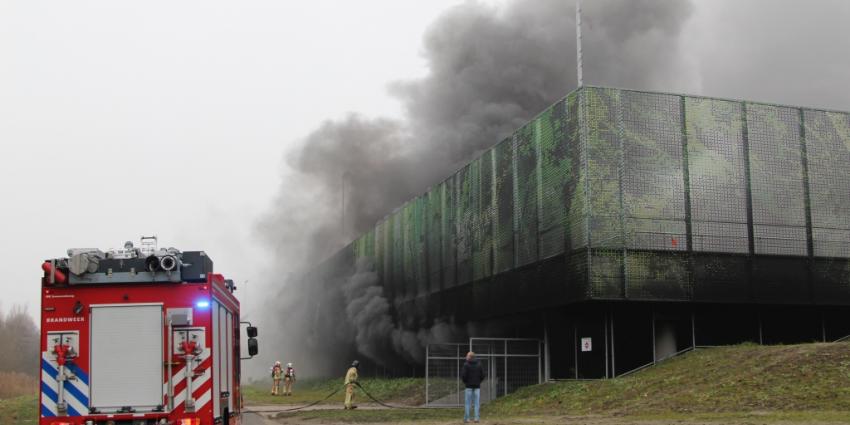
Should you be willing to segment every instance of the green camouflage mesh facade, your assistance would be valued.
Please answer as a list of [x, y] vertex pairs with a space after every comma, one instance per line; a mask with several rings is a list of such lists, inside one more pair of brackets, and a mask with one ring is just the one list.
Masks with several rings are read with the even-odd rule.
[[506, 297], [525, 308], [594, 299], [672, 300], [850, 304], [850, 113], [668, 94], [586, 87], [572, 93], [438, 185], [397, 209], [351, 245], [355, 257], [372, 257], [383, 287], [397, 300], [410, 300], [472, 284], [476, 295], [488, 290], [491, 305]]

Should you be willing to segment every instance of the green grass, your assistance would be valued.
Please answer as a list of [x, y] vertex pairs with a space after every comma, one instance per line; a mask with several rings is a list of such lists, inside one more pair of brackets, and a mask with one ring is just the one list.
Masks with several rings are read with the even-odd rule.
[[38, 418], [38, 395], [32, 395], [28, 396], [22, 396], [5, 399], [0, 399], [0, 424], [37, 424]]
[[[627, 377], [610, 380], [550, 383], [526, 388], [482, 407], [482, 416], [489, 419], [500, 418], [500, 423], [514, 423], [528, 418], [541, 417], [540, 423], [557, 423], [564, 418], [611, 418], [612, 425], [622, 419], [655, 423], [691, 422], [710, 423], [850, 423], [850, 343], [771, 346], [746, 345], [698, 350]], [[404, 422], [443, 423], [463, 417], [461, 409], [409, 409], [345, 411], [341, 409], [278, 414], [280, 418], [295, 418], [313, 423], [399, 423]], [[297, 382], [293, 397], [269, 396], [269, 386], [264, 383], [242, 386], [247, 404], [304, 404], [322, 398], [341, 385], [341, 379]], [[424, 379], [364, 379], [361, 383], [379, 399], [399, 404], [418, 405], [424, 401]], [[0, 400], [0, 424], [35, 424], [37, 417], [37, 395]], [[341, 392], [326, 402], [342, 404], [343, 396]], [[366, 402], [365, 394], [358, 392], [358, 403]]]
[[[708, 424], [739, 425], [768, 424], [778, 423], [783, 425], [798, 424], [843, 424], [850, 423], [850, 412], [832, 411], [804, 411], [717, 413], [681, 413], [649, 414], [622, 416], [575, 416], [537, 413], [520, 415], [516, 414], [500, 414], [484, 411], [481, 416], [485, 423], [528, 425], [532, 424], [559, 425], [566, 423], [591, 423], [597, 425], [619, 425], [639, 423], [647, 425], [694, 423], [702, 425]], [[335, 410], [325, 410], [279, 413], [274, 418], [283, 420], [290, 418], [303, 422], [319, 424], [330, 423], [361, 423], [384, 424], [410, 423], [443, 424], [459, 422], [463, 415], [463, 410], [458, 408], [448, 409], [382, 410], [357, 410], [353, 411]]]
[[776, 422], [808, 424], [815, 423], [850, 423], [850, 412], [834, 411], [772, 411], [770, 412], [744, 412], [734, 413], [730, 412], [718, 413], [692, 413], [688, 414], [680, 413], [653, 414], [629, 416], [629, 419], [647, 421], [705, 422], [730, 423], [745, 423], [750, 424], [755, 421], [759, 423], [772, 423]]
[[524, 388], [485, 407], [489, 414], [515, 414], [548, 412], [554, 414], [581, 415], [593, 414], [614, 415], [721, 413], [764, 411], [774, 412], [829, 411], [850, 412], [850, 343], [834, 344], [810, 344], [787, 346], [768, 346], [746, 345], [698, 350], [627, 377], [610, 380], [582, 382], [560, 382]]
[[[338, 393], [323, 403], [326, 404], [342, 404], [345, 393], [341, 390], [343, 379], [329, 379], [298, 382], [293, 386], [293, 396], [274, 396], [270, 394], [271, 382], [265, 382], [253, 383], [242, 387], [244, 399], [247, 405], [293, 404], [304, 404], [323, 399], [332, 391], [340, 389]], [[424, 378], [399, 378], [395, 379], [375, 378], [360, 378], [361, 385], [374, 396], [380, 400], [393, 403], [409, 405], [419, 405], [424, 404]], [[366, 401], [365, 395], [360, 391], [357, 398], [361, 403]]]
[[[501, 418], [509, 421], [531, 416], [542, 415], [550, 419], [560, 417], [596, 417], [668, 422], [697, 421], [724, 423], [768, 423], [777, 422], [808, 423], [816, 421], [827, 423], [850, 423], [850, 343], [773, 346], [744, 345], [699, 350], [646, 369], [631, 376], [609, 380], [551, 383], [526, 388], [482, 407], [482, 415], [487, 418]], [[289, 413], [282, 416], [309, 420], [351, 423], [393, 423], [405, 421], [439, 421], [455, 419], [462, 415], [458, 409], [409, 411], [403, 410], [346, 412], [341, 410]]]

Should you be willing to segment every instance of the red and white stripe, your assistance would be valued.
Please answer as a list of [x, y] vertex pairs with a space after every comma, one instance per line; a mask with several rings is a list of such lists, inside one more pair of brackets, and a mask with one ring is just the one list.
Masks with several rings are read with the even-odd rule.
[[[192, 395], [195, 401], [195, 411], [199, 411], [207, 405], [212, 399], [212, 360], [210, 348], [205, 348], [201, 354], [192, 361], [192, 368], [193, 376], [200, 374], [201, 375], [192, 379]], [[172, 370], [172, 379], [174, 399], [174, 407], [173, 411], [181, 411], [185, 409], [184, 405], [187, 395], [186, 364], [180, 367]], [[164, 394], [167, 394], [168, 381], [163, 384]]]

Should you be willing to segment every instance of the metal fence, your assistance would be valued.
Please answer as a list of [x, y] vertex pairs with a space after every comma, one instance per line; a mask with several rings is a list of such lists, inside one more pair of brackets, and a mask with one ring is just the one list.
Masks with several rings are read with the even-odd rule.
[[426, 349], [426, 405], [433, 406], [457, 406], [463, 404], [463, 385], [460, 378], [460, 371], [469, 345], [461, 343], [442, 343], [438, 344], [427, 344]]
[[487, 338], [471, 338], [469, 343], [452, 343], [430, 344], [426, 347], [426, 406], [461, 406], [464, 402], [464, 386], [460, 376], [467, 351], [474, 351], [487, 377], [481, 386], [480, 401], [484, 403], [508, 394], [522, 387], [542, 383], [543, 373], [542, 342], [533, 339]]

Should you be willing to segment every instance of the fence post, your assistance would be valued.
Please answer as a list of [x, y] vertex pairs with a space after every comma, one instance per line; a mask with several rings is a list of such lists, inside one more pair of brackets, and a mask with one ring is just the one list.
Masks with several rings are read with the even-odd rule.
[[695, 311], [691, 310], [691, 320], [692, 340], [692, 347], [695, 351], [696, 347], [695, 324]]
[[611, 374], [613, 378], [616, 378], [616, 372], [615, 351], [616, 347], [615, 340], [615, 325], [614, 327], [615, 319], [613, 312], [610, 317], [611, 339]]
[[577, 380], [579, 376], [578, 369], [579, 344], [579, 340], [577, 323], [574, 321], [574, 348], [575, 356], [574, 354], [575, 379]]
[[544, 381], [548, 381], [551, 377], [551, 370], [550, 351], [549, 347], [548, 326], [548, 322], [544, 315], [544, 352], [545, 358], [544, 377]]
[[[460, 361], [459, 361], [461, 353], [460, 349], [460, 345], [457, 345], [457, 353], [456, 358], [459, 360], [456, 360], [456, 384], [457, 402], [458, 406], [461, 402], [460, 389]], [[471, 342], [470, 345], [471, 347]]]
[[508, 395], [508, 359], [507, 340], [505, 340], [504, 343], [504, 395]]
[[430, 373], [429, 366], [430, 348], [430, 344], [426, 344], [426, 353], [425, 376], [426, 380], [425, 384], [426, 388], [426, 406], [430, 404], [429, 391], [429, 377]]
[[543, 350], [542, 351], [541, 346], [542, 345], [538, 344], [538, 384], [542, 383], [543, 381], [543, 371], [541, 355]]
[[652, 331], [652, 343], [653, 359], [652, 364], [656, 364], [657, 360], [656, 343], [655, 316], [655, 312], [653, 308], [652, 315], [651, 323]]
[[609, 319], [608, 312], [604, 312], [604, 338], [605, 342], [604, 346], [605, 350], [605, 379], [609, 378], [609, 340], [608, 336], [609, 324]]

